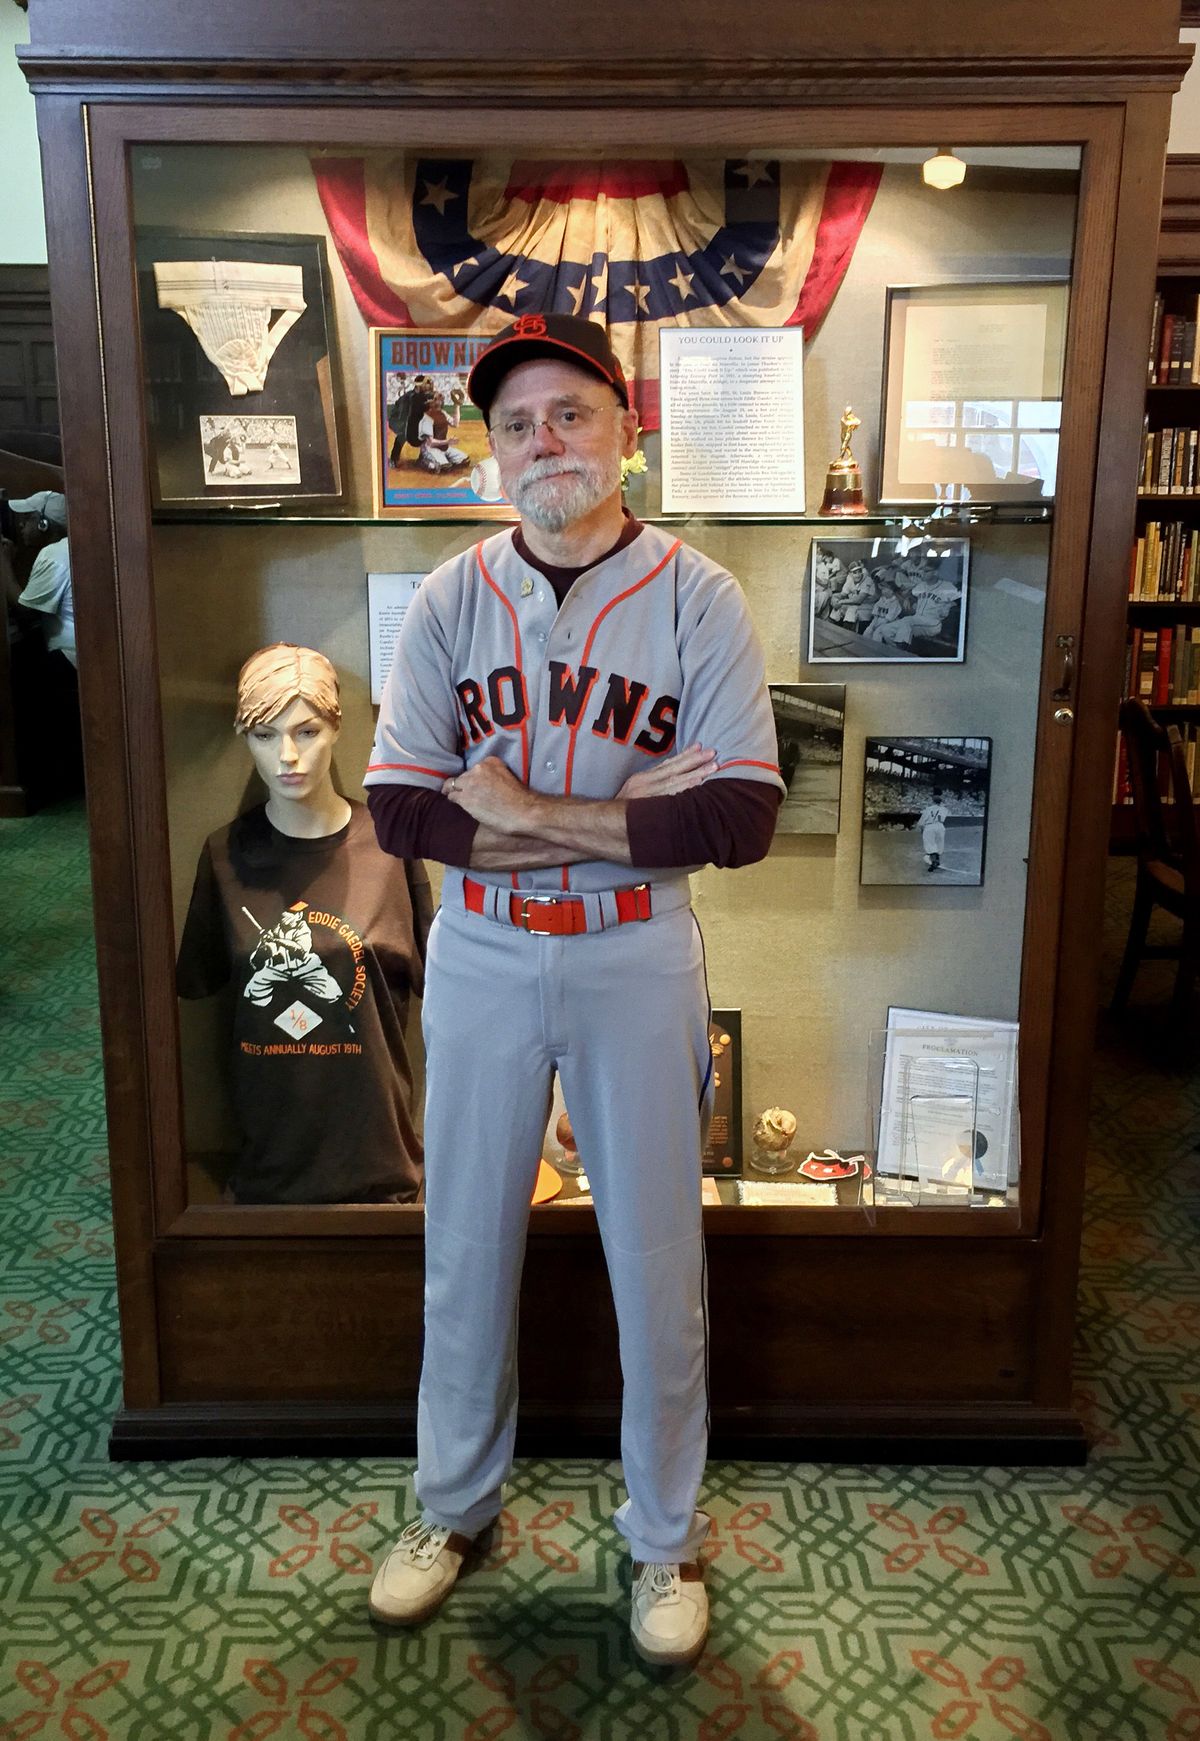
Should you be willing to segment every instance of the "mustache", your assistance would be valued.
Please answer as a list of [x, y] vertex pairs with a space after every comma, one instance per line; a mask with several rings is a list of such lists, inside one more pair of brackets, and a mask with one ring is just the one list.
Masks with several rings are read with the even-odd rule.
[[531, 461], [520, 474], [513, 488], [521, 490], [545, 477], [565, 474], [584, 476], [588, 476], [588, 468], [585, 462], [568, 455], [558, 456], [549, 455]]

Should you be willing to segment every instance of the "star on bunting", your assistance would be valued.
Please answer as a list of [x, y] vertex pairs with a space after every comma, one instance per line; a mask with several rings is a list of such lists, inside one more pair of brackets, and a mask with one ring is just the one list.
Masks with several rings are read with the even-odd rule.
[[761, 162], [756, 163], [748, 161], [736, 166], [735, 173], [746, 176], [748, 188], [755, 186], [760, 182], [764, 182], [770, 185], [772, 180], [768, 166]]
[[515, 305], [516, 296], [524, 289], [528, 287], [528, 283], [519, 279], [518, 274], [514, 271], [509, 274], [501, 288], [496, 292], [497, 298], [507, 298]]
[[625, 287], [634, 298], [638, 311], [645, 314], [649, 313], [647, 301], [651, 287], [635, 280], [629, 285]]
[[720, 270], [722, 275], [736, 276], [740, 288], [744, 281], [752, 275], [749, 270], [742, 268], [737, 263], [735, 257], [732, 253], [727, 257]]
[[696, 294], [690, 289], [695, 273], [684, 273], [680, 265], [673, 277], [667, 280], [676, 289], [681, 304]]
[[448, 201], [459, 196], [454, 190], [449, 189], [447, 182], [444, 180], [440, 182], [425, 182], [426, 192], [419, 204], [424, 205], [432, 205], [436, 208], [440, 216], [444, 216], [445, 206]]

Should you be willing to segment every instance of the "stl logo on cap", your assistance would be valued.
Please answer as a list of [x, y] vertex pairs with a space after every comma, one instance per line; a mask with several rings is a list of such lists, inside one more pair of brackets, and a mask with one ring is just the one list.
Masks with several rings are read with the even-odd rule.
[[518, 318], [511, 331], [510, 338], [534, 338], [544, 336], [547, 330], [546, 318], [540, 314], [527, 314]]

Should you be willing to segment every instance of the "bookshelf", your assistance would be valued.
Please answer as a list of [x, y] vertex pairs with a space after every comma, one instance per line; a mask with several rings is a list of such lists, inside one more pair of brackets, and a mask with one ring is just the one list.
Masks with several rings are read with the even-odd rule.
[[[1142, 457], [1138, 479], [1135, 533], [1130, 557], [1126, 658], [1122, 695], [1142, 696], [1160, 719], [1174, 721], [1185, 740], [1191, 777], [1195, 782], [1200, 741], [1200, 157], [1168, 157], [1165, 175], [1155, 302], [1147, 358]], [[1132, 845], [1132, 809], [1123, 750], [1118, 741], [1113, 780], [1112, 850], [1126, 850]]]

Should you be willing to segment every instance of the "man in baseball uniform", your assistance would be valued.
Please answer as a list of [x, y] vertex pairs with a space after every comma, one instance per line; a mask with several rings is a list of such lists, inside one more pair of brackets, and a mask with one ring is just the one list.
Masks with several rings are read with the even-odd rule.
[[933, 790], [930, 803], [926, 805], [917, 820], [917, 826], [921, 829], [923, 849], [927, 858], [926, 872], [934, 872], [941, 868], [941, 856], [945, 848], [946, 822], [950, 813], [943, 801], [942, 789], [938, 788]]
[[711, 1095], [707, 985], [687, 873], [706, 862], [735, 866], [765, 856], [783, 788], [760, 648], [741, 589], [727, 572], [662, 529], [641, 525], [622, 508], [619, 462], [636, 451], [637, 415], [603, 328], [576, 316], [521, 316], [480, 354], [467, 389], [484, 416], [504, 490], [521, 520], [440, 566], [424, 582], [401, 628], [366, 782], [380, 843], [399, 856], [435, 857], [448, 867], [429, 945], [423, 1021], [427, 1053], [425, 1347], [418, 1403], [417, 1516], [375, 1574], [371, 1612], [394, 1625], [425, 1619], [452, 1588], [469, 1547], [499, 1513], [514, 1442], [516, 1307], [531, 1195], [556, 1070], [591, 1186], [617, 1313], [624, 1384], [621, 1447], [628, 1498], [614, 1519], [634, 1556], [633, 1642], [645, 1659], [666, 1665], [694, 1662], [704, 1645], [709, 1613], [698, 1558], [709, 1520], [695, 1508], [707, 1445], [706, 1315], [700, 1158]]

